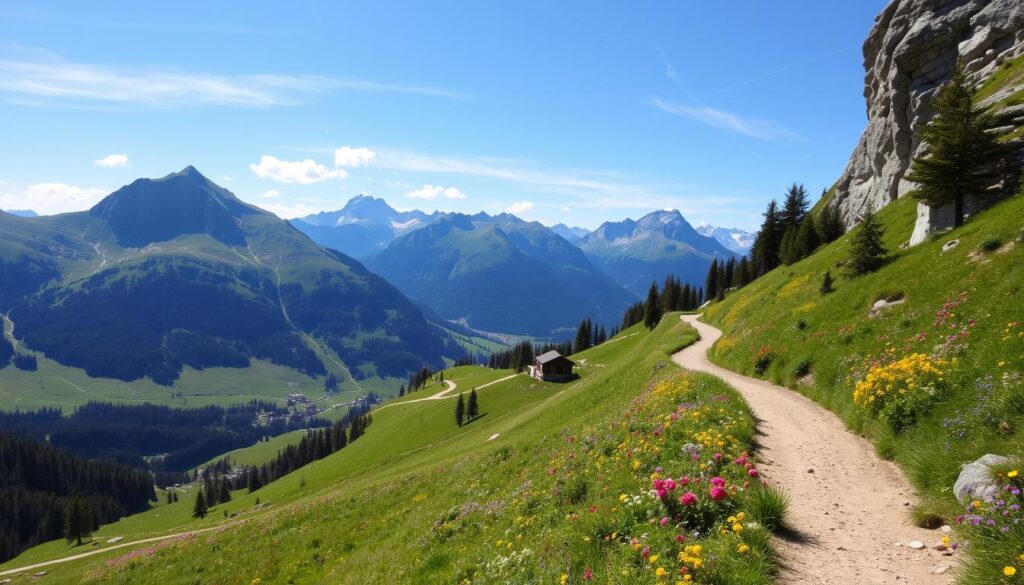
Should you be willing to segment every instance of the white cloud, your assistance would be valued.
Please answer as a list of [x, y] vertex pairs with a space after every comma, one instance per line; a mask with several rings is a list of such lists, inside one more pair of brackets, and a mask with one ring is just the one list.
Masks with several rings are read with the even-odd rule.
[[257, 205], [283, 219], [291, 219], [303, 217], [321, 212], [327, 209], [320, 206], [312, 206], [300, 203], [292, 205], [277, 203], [261, 203]]
[[62, 101], [88, 101], [160, 107], [218, 106], [241, 107], [265, 107], [299, 105], [310, 95], [330, 91], [389, 92], [415, 94], [454, 99], [466, 99], [465, 95], [439, 88], [420, 86], [379, 83], [374, 81], [310, 75], [297, 76], [272, 74], [250, 75], [223, 75], [154, 67], [132, 69], [111, 67], [106, 65], [68, 62], [53, 55], [36, 52], [29, 58], [0, 60], [0, 92], [40, 98], [46, 101], [32, 105], [61, 105]]
[[409, 183], [400, 181], [387, 181], [384, 187], [389, 188], [410, 189], [411, 185]]
[[228, 176], [224, 176], [219, 180], [224, 183], [228, 183], [232, 181], [232, 177]]
[[433, 200], [442, 197], [452, 200], [462, 200], [467, 198], [467, 195], [457, 188], [453, 187], [449, 187], [435, 186], [426, 184], [421, 187], [412, 191], [406, 193], [405, 197], [413, 199]]
[[680, 103], [668, 102], [658, 98], [650, 99], [650, 104], [666, 112], [706, 125], [730, 131], [761, 140], [801, 140], [799, 135], [776, 123], [769, 121], [744, 117], [739, 115], [705, 106], [692, 106]]
[[561, 208], [560, 206], [560, 211], [564, 212], [566, 213], [571, 212], [571, 208], [567, 206], [562, 206]]
[[73, 211], [79, 211], [92, 207], [110, 192], [105, 189], [95, 188], [85, 188], [63, 183], [49, 182], [31, 185], [19, 193], [0, 193], [0, 208], [7, 209], [30, 209], [42, 215], [49, 215]]
[[260, 198], [269, 199], [275, 199], [280, 197], [280, 193], [276, 190], [270, 189], [258, 195]]
[[263, 155], [258, 164], [251, 164], [250, 169], [255, 173], [257, 177], [270, 179], [281, 183], [296, 184], [312, 184], [334, 179], [343, 179], [349, 176], [347, 172], [340, 169], [332, 170], [310, 159], [298, 161], [284, 161], [270, 155]]
[[107, 156], [94, 161], [94, 165], [101, 167], [128, 167], [128, 158], [127, 154], [111, 154]]
[[373, 150], [363, 147], [356, 148], [346, 146], [334, 150], [334, 164], [339, 167], [365, 167], [373, 160], [376, 154]]
[[505, 207], [503, 211], [513, 214], [523, 214], [528, 213], [534, 209], [534, 203], [524, 200], [519, 202], [513, 203]]

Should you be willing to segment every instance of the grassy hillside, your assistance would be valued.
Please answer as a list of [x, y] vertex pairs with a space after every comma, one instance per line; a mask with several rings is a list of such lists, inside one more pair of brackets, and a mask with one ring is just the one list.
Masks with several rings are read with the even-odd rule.
[[[880, 454], [897, 460], [926, 498], [917, 514], [920, 519], [953, 523], [964, 510], [950, 494], [961, 465], [989, 452], [1017, 457], [1022, 454], [1024, 419], [1024, 326], [1024, 244], [1024, 197], [1016, 196], [978, 215], [963, 227], [910, 249], [898, 249], [909, 238], [915, 218], [915, 201], [899, 200], [878, 213], [887, 228], [886, 242], [893, 260], [876, 273], [854, 278], [840, 277], [853, 234], [849, 234], [799, 263], [776, 270], [709, 308], [705, 318], [725, 332], [712, 351], [714, 360], [731, 369], [790, 385], [839, 414], [852, 429], [873, 439]], [[970, 582], [999, 582], [1004, 565], [1019, 565], [1024, 533], [1010, 516], [1008, 534], [996, 539], [1007, 544], [998, 554], [980, 554], [965, 578]], [[964, 528], [957, 533], [980, 551], [989, 534]], [[821, 275], [828, 269], [838, 278], [835, 293], [820, 293]], [[880, 298], [900, 303], [872, 313], [872, 307]], [[861, 404], [855, 403], [854, 390], [861, 381]], [[944, 252], [944, 247], [956, 239], [960, 244]]]
[[[479, 390], [482, 416], [459, 429], [453, 422], [453, 399], [398, 403], [376, 411], [367, 434], [344, 450], [248, 495], [240, 492], [202, 521], [190, 520], [191, 493], [175, 503], [101, 529], [98, 542], [118, 534], [130, 538], [223, 525], [224, 529], [169, 541], [131, 554], [124, 550], [47, 568], [50, 580], [63, 582], [360, 583], [381, 580], [400, 583], [583, 582], [588, 570], [596, 582], [645, 583], [690, 575], [700, 582], [766, 583], [773, 562], [762, 511], [779, 509], [742, 456], [753, 441], [753, 419], [734, 391], [712, 377], [683, 374], [669, 359], [669, 353], [693, 341], [695, 334], [671, 313], [653, 333], [630, 330], [614, 340], [574, 357], [581, 366], [581, 380], [553, 385], [521, 376]], [[27, 552], [6, 567], [73, 552], [63, 543], [50, 543]], [[666, 487], [665, 504], [648, 492], [663, 473], [692, 484]], [[488, 378], [480, 368], [465, 368], [451, 375], [462, 385]], [[725, 478], [720, 502], [710, 498], [710, 477]], [[675, 502], [685, 489], [694, 491], [698, 503], [690, 507]]]

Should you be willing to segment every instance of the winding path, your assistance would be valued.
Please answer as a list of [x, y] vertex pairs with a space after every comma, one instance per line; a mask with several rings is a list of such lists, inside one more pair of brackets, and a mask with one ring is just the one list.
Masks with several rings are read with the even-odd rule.
[[[428, 401], [439, 400], [447, 398], [452, 398], [451, 393], [457, 389], [457, 384], [450, 380], [445, 380], [446, 389], [427, 397], [418, 399], [408, 400], [400, 402], [393, 402], [382, 406], [372, 412], [378, 412], [388, 407]], [[521, 374], [514, 374], [474, 387], [477, 391], [490, 386], [513, 378]]]
[[[758, 452], [766, 476], [783, 487], [791, 495], [790, 518], [793, 534], [777, 542], [782, 566], [778, 582], [787, 584], [882, 583], [939, 584], [952, 582], [951, 568], [956, 561], [931, 548], [943, 534], [915, 527], [909, 518], [910, 506], [916, 495], [896, 465], [878, 458], [870, 442], [849, 432], [838, 417], [801, 394], [765, 381], [747, 377], [710, 363], [706, 352], [721, 335], [721, 331], [697, 320], [699, 316], [685, 315], [680, 318], [697, 329], [701, 340], [673, 355], [673, 361], [685, 368], [717, 375], [739, 391], [752, 409], [757, 421]], [[915, 551], [906, 545], [917, 539], [930, 548]]]

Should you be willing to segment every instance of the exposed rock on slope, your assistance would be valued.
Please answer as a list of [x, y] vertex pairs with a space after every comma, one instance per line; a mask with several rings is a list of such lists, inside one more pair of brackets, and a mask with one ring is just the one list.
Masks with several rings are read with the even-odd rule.
[[[979, 86], [1009, 60], [1024, 54], [1024, 3], [1019, 0], [894, 0], [878, 17], [864, 45], [865, 84], [868, 124], [837, 186], [836, 198], [845, 221], [850, 226], [869, 205], [877, 209], [913, 190], [913, 183], [903, 180], [913, 158], [922, 149], [915, 133], [932, 115], [930, 104], [938, 89], [948, 78], [958, 58], [963, 62], [972, 82]], [[1014, 105], [1004, 103], [1007, 98], [1024, 90], [1024, 80], [1016, 79], [984, 101], [988, 104], [1000, 104], [1000, 109], [1009, 110]], [[1008, 116], [1011, 124], [1024, 125], [1024, 112], [1019, 116]]]

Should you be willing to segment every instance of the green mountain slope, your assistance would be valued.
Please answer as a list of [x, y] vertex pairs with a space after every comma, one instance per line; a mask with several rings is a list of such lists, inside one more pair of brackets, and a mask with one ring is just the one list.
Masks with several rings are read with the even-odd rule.
[[579, 250], [537, 222], [526, 222], [507, 214], [491, 217], [484, 214], [473, 216], [451, 214], [395, 240], [383, 251], [367, 260], [369, 267], [383, 276], [412, 298], [425, 304], [444, 319], [462, 322], [477, 330], [540, 337], [565, 336], [587, 317], [609, 324], [618, 322], [625, 307], [634, 297], [593, 266]]
[[580, 240], [577, 244], [592, 262], [628, 290], [641, 297], [645, 295], [652, 281], [661, 284], [670, 273], [695, 287], [702, 287], [713, 258], [726, 259], [736, 256], [712, 237], [701, 235], [688, 223], [678, 211], [656, 211], [635, 221], [629, 219], [619, 222], [607, 222]]
[[[1024, 196], [1018, 195], [975, 216], [965, 226], [909, 249], [899, 249], [913, 230], [916, 202], [910, 198], [898, 200], [878, 213], [887, 229], [886, 244], [893, 253], [891, 262], [875, 273], [853, 278], [838, 277], [835, 293], [819, 293], [822, 274], [827, 270], [839, 276], [855, 231], [793, 266], [779, 268], [709, 308], [705, 318], [723, 329], [724, 335], [713, 350], [713, 360], [731, 369], [788, 384], [839, 414], [851, 428], [872, 438], [880, 454], [897, 460], [926, 498], [917, 514], [922, 521], [937, 517], [952, 525], [965, 510], [951, 495], [961, 466], [989, 453], [1018, 457], [1024, 456], [1024, 378]], [[1014, 564], [1024, 539], [1016, 528], [1003, 540], [958, 525], [958, 538], [973, 541], [976, 555], [964, 582], [997, 582], [1003, 565]], [[861, 394], [875, 398], [854, 401], [854, 391], [863, 380]], [[879, 299], [898, 303], [871, 310]], [[994, 555], [981, 552], [987, 541], [997, 551]]]
[[0, 277], [21, 286], [0, 300], [22, 345], [64, 365], [85, 370], [88, 374], [126, 381], [148, 378], [160, 384], [172, 384], [186, 367], [198, 371], [213, 367], [246, 368], [252, 359], [265, 360], [310, 376], [324, 376], [328, 370], [345, 369], [355, 378], [400, 377], [424, 364], [441, 365], [443, 356], [464, 353], [448, 335], [426, 320], [419, 309], [400, 292], [353, 259], [321, 247], [274, 215], [243, 203], [191, 167], [158, 180], [141, 179], [113, 193], [88, 212], [36, 218], [0, 217]]
[[[385, 578], [394, 583], [528, 583], [585, 582], [652, 583], [662, 574], [690, 573], [697, 582], [769, 583], [773, 557], [766, 531], [757, 525], [748, 499], [762, 492], [745, 467], [731, 461], [753, 442], [753, 418], [734, 392], [713, 377], [683, 374], [669, 359], [669, 353], [693, 340], [693, 332], [672, 313], [651, 333], [635, 327], [607, 343], [572, 357], [581, 365], [579, 382], [549, 385], [521, 375], [479, 390], [482, 416], [461, 428], [452, 419], [454, 398], [413, 402], [409, 398], [376, 411], [365, 436], [341, 451], [248, 495], [240, 491], [201, 522], [190, 518], [192, 489], [179, 501], [101, 528], [93, 551], [108, 548], [110, 536], [133, 538], [208, 528], [215, 530], [149, 545], [140, 553], [124, 549], [45, 568], [56, 582], [190, 582], [196, 579], [220, 583], [367, 583]], [[722, 475], [730, 495], [719, 503], [710, 500], [707, 481], [690, 487], [702, 504], [679, 512], [688, 521], [684, 528], [655, 522], [664, 513], [648, 494], [652, 476], [662, 468], [674, 475]], [[0, 569], [74, 553], [62, 541], [34, 548]], [[464, 388], [498, 373], [472, 367], [454, 369], [447, 378]], [[712, 456], [695, 461], [682, 448], [689, 441], [724, 453], [721, 463]], [[415, 393], [429, 396], [437, 387]]]

